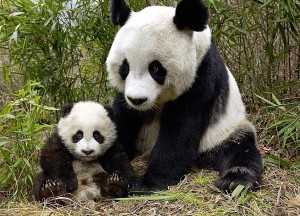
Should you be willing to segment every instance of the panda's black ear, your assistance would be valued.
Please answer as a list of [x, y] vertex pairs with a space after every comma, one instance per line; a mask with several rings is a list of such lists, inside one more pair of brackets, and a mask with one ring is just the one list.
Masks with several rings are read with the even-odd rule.
[[74, 103], [69, 103], [71, 104], [67, 104], [62, 107], [61, 112], [61, 117], [63, 117], [63, 118], [70, 114], [71, 111], [73, 107]]
[[209, 19], [209, 11], [207, 6], [200, 0], [183, 0], [177, 5], [175, 15], [173, 21], [179, 30], [188, 29], [194, 31], [203, 31], [208, 23]]
[[108, 116], [113, 122], [114, 118], [114, 115], [112, 107], [108, 105], [105, 105], [104, 107], [106, 110], [108, 114]]
[[118, 26], [123, 26], [126, 22], [131, 12], [131, 10], [126, 4], [124, 0], [110, 0], [110, 5], [111, 21], [113, 25]]

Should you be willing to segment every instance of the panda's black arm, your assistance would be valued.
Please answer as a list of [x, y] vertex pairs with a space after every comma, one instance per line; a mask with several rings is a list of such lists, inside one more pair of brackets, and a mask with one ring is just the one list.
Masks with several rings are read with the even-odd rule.
[[129, 107], [126, 103], [126, 101], [123, 94], [119, 92], [115, 96], [113, 105], [114, 117], [114, 121], [116, 125], [118, 133], [118, 137], [117, 142], [123, 145], [126, 152], [131, 161], [134, 157], [136, 153], [135, 142], [141, 127], [142, 126], [143, 118], [145, 118], [142, 113], [140, 113], [130, 108]]
[[65, 185], [67, 193], [76, 189], [78, 185], [77, 179], [72, 166], [72, 162], [74, 159], [70, 153], [65, 148], [61, 139], [58, 135], [57, 129], [56, 131], [55, 129], [51, 136], [47, 141], [46, 146], [42, 149], [40, 159], [40, 163], [42, 168], [45, 173], [49, 178], [58, 179], [62, 181]]
[[167, 185], [177, 184], [180, 179], [188, 170], [196, 160], [200, 138], [203, 134], [208, 123], [208, 118], [204, 111], [200, 108], [193, 104], [184, 106], [173, 103], [167, 106], [162, 114], [161, 121], [161, 126], [158, 138], [152, 151], [148, 167], [143, 179], [143, 183], [152, 190], [159, 189], [165, 189]]

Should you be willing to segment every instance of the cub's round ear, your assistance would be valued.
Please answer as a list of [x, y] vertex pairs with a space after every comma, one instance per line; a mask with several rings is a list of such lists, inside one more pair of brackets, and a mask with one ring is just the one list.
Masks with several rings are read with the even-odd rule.
[[61, 112], [61, 117], [63, 117], [63, 118], [70, 114], [71, 111], [73, 107], [74, 103], [69, 103], [71, 104], [67, 104], [62, 107]]
[[177, 5], [175, 15], [173, 21], [179, 30], [188, 29], [194, 31], [203, 31], [208, 23], [209, 19], [209, 11], [207, 6], [200, 0], [183, 0]]
[[131, 12], [131, 10], [126, 4], [124, 0], [110, 0], [110, 5], [111, 21], [113, 25], [118, 26], [123, 26], [126, 22]]
[[114, 116], [112, 107], [108, 105], [105, 105], [104, 107], [108, 114], [108, 117], [113, 121], [114, 120]]

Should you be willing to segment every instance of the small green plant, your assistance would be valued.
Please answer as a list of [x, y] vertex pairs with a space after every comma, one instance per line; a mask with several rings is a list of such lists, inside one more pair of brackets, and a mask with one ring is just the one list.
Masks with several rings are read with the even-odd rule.
[[271, 114], [277, 117], [270, 119], [274, 119], [272, 123], [268, 126], [267, 130], [274, 130], [278, 131], [276, 136], [269, 140], [269, 144], [273, 144], [273, 142], [277, 139], [281, 140], [280, 144], [280, 148], [283, 149], [287, 147], [291, 147], [300, 148], [300, 103], [296, 101], [297, 102], [289, 102], [289, 104], [285, 104], [280, 101], [272, 92], [271, 95], [271, 101], [261, 96], [255, 95], [263, 101], [263, 102], [267, 104], [266, 108], [272, 110]]
[[43, 88], [42, 84], [31, 81], [27, 83], [25, 87], [9, 97], [13, 100], [3, 107], [0, 113], [0, 184], [1, 192], [6, 191], [6, 194], [1, 194], [12, 201], [16, 199], [28, 198], [28, 192], [31, 191], [33, 180], [32, 175], [33, 177], [37, 162], [39, 149], [42, 145], [45, 134], [51, 132], [52, 125], [42, 123], [42, 119], [47, 115], [48, 111], [58, 110], [52, 107], [44, 106], [40, 104], [40, 97], [37, 89]]

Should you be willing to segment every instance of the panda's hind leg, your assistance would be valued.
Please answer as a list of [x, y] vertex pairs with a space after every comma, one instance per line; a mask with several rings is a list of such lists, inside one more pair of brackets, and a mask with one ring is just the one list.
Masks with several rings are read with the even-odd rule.
[[209, 152], [201, 153], [198, 158], [197, 164], [202, 167], [211, 167], [216, 170], [220, 172], [221, 177], [215, 183], [216, 187], [223, 191], [231, 192], [240, 184], [245, 186], [251, 189], [256, 189], [261, 183], [262, 163], [261, 156], [258, 150], [255, 145], [255, 133], [252, 131], [247, 131], [232, 139], [232, 137], [214, 149]]

